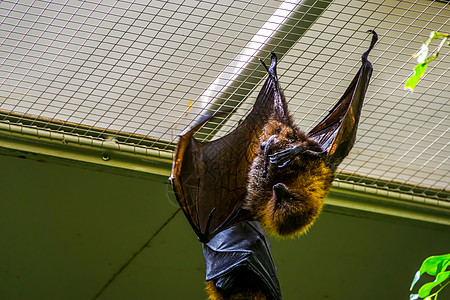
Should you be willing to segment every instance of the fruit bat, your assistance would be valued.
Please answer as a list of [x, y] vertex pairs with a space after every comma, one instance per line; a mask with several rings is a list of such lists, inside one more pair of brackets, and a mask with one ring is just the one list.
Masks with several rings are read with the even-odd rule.
[[207, 271], [207, 289], [211, 299], [281, 299], [279, 284], [264, 229], [274, 234], [289, 237], [302, 233], [314, 222], [321, 210], [325, 196], [331, 186], [336, 168], [349, 152], [354, 144], [362, 105], [372, 72], [372, 66], [367, 57], [377, 41], [377, 34], [372, 30], [372, 39], [369, 48], [362, 56], [362, 65], [343, 95], [325, 118], [307, 134], [297, 127], [288, 111], [287, 103], [279, 84], [276, 71], [277, 57], [272, 54], [270, 67], [264, 65], [268, 73], [268, 77], [257, 97], [252, 109], [244, 120], [230, 134], [209, 142], [200, 142], [194, 138], [195, 132], [215, 116], [205, 115], [192, 127], [181, 134], [175, 154], [170, 179], [178, 202], [184, 214], [203, 245]]
[[276, 84], [278, 98], [273, 101], [281, 101], [265, 124], [260, 139], [260, 146], [249, 170], [247, 193], [243, 208], [252, 212], [252, 216], [268, 231], [278, 236], [289, 237], [303, 233], [314, 221], [320, 213], [324, 199], [332, 184], [337, 167], [350, 151], [355, 141], [361, 111], [364, 98], [373, 69], [367, 58], [369, 53], [377, 41], [377, 35], [373, 30], [373, 37], [370, 47], [362, 56], [362, 66], [340, 99], [325, 118], [321, 121], [307, 134], [297, 127], [287, 110], [285, 98], [279, 86], [276, 71], [276, 56], [273, 54], [271, 67], [267, 68], [269, 75]]

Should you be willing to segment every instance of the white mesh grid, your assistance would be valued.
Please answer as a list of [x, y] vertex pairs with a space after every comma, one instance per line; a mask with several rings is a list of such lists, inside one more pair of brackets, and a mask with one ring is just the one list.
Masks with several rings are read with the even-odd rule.
[[[204, 112], [196, 101], [236, 57], [281, 5], [282, 1], [194, 1], [84, 1], [69, 0], [65, 1], [0, 1], [0, 122], [60, 131], [101, 139], [103, 133], [114, 136], [121, 142], [137, 147], [150, 147], [169, 152], [173, 150], [177, 135]], [[298, 3], [307, 7], [305, 15], [297, 15], [297, 26], [312, 16], [316, 20], [282, 57], [279, 66], [280, 81], [298, 125], [305, 130], [310, 129], [342, 94], [360, 65], [360, 56], [369, 44], [368, 29], [375, 29], [381, 38], [369, 58], [374, 66], [374, 74], [368, 91], [355, 147], [340, 167], [338, 181], [437, 198], [443, 203], [449, 202], [450, 110], [449, 102], [450, 61], [448, 47], [444, 47], [438, 60], [432, 63], [413, 94], [402, 89], [405, 79], [412, 74], [415, 62], [411, 57], [434, 29], [450, 34], [450, 8], [447, 2], [406, 0], [364, 1], [349, 0], [319, 1]], [[243, 87], [235, 91], [242, 100], [232, 105], [239, 107], [220, 129], [216, 136], [226, 134], [248, 113], [259, 87], [249, 88], [238, 82]], [[272, 47], [282, 47], [298, 28], [283, 27], [285, 37], [271, 40]], [[257, 63], [245, 66], [258, 83], [262, 80], [254, 71], [262, 69]], [[312, 11], [316, 4], [327, 8], [322, 12]]]

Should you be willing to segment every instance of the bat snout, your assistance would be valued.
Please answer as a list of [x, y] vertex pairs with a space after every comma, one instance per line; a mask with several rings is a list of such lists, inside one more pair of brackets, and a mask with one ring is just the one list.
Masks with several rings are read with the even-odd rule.
[[275, 196], [278, 201], [282, 200], [287, 194], [288, 196], [288, 190], [286, 186], [282, 183], [278, 183], [274, 185], [272, 189], [273, 189], [274, 196]]

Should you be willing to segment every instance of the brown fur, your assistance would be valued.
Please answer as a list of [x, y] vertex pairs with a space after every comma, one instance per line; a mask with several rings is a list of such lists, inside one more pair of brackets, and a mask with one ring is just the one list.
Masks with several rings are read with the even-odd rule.
[[[264, 151], [260, 150], [251, 167], [248, 178], [247, 196], [245, 202], [245, 208], [250, 210], [265, 229], [271, 233], [285, 237], [291, 237], [305, 232], [315, 220], [321, 211], [324, 199], [333, 181], [333, 172], [325, 166], [324, 158], [313, 158], [300, 155], [287, 165], [281, 168], [269, 163], [267, 177], [264, 177]], [[260, 139], [261, 143], [268, 141], [271, 136], [276, 135], [276, 140], [269, 146], [269, 154], [273, 154], [282, 150], [301, 145], [306, 149], [314, 151], [321, 151], [320, 146], [313, 140], [308, 138], [306, 134], [294, 126], [288, 126], [281, 122], [273, 119], [266, 124]], [[282, 199], [278, 199], [274, 186], [279, 183], [283, 192]]]
[[220, 292], [215, 285], [214, 281], [212, 280], [206, 282], [206, 290], [209, 296], [209, 300], [266, 300], [266, 296], [259, 290], [251, 289], [250, 288], [244, 289], [237, 289], [231, 294], [225, 294]]

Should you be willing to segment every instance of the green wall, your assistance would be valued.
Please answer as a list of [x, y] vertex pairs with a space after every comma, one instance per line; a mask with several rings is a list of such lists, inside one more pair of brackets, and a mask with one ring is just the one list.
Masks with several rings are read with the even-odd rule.
[[[181, 212], [173, 215], [178, 210], [166, 178], [94, 166], [30, 155], [6, 155], [0, 155], [1, 176], [0, 185], [0, 299], [94, 299], [98, 294], [98, 299], [207, 299], [204, 290], [204, 265], [201, 247]], [[347, 210], [335, 210], [327, 206], [318, 221], [306, 235], [294, 240], [271, 239], [273, 256], [277, 265], [284, 299], [408, 299], [409, 285], [422, 260], [430, 255], [450, 252], [450, 228], [417, 221], [411, 221], [380, 215]]]

